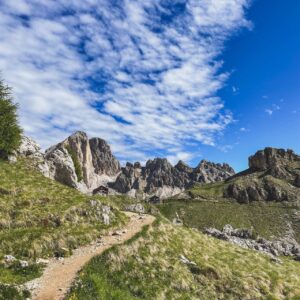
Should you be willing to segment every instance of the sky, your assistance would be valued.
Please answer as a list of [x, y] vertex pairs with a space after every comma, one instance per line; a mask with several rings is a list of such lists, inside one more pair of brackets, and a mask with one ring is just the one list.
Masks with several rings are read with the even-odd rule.
[[174, 164], [180, 159], [195, 167], [201, 159], [229, 163], [238, 171], [247, 168], [247, 158], [256, 151], [267, 146], [291, 148], [300, 153], [299, 125], [300, 103], [298, 97], [300, 93], [300, 2], [296, 0], [132, 0], [0, 0], [0, 68], [3, 80], [12, 87], [15, 101], [19, 103], [20, 122], [26, 134], [36, 140], [44, 149], [62, 140], [77, 130], [86, 131], [90, 137], [101, 137], [110, 144], [114, 153], [121, 161], [144, 161], [157, 157], [166, 157]]

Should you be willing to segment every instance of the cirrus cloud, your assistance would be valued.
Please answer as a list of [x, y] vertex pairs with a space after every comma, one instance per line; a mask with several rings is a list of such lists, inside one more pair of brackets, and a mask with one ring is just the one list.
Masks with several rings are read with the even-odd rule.
[[6, 81], [13, 87], [16, 99], [20, 104], [20, 120], [27, 134], [35, 138], [46, 148], [76, 130], [85, 130], [89, 135], [104, 137], [112, 146], [114, 151], [121, 160], [144, 160], [155, 155], [187, 159], [194, 157], [189, 145], [214, 145], [216, 138], [234, 118], [224, 107], [224, 103], [216, 94], [224, 85], [230, 73], [221, 72], [222, 63], [220, 59], [225, 41], [241, 27], [252, 27], [245, 17], [245, 11], [250, 4], [248, 0], [118, 0], [114, 1], [104, 0], [20, 0], [16, 1], [2, 0], [0, 4], [0, 68]]

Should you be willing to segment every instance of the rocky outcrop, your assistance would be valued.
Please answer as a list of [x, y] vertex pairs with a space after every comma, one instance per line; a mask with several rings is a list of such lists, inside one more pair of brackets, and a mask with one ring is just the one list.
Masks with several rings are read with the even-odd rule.
[[45, 160], [45, 155], [41, 152], [41, 148], [39, 144], [38, 144], [32, 139], [28, 137], [24, 136], [22, 136], [21, 141], [21, 143], [18, 150], [8, 157], [9, 161], [13, 163], [16, 162], [18, 157], [25, 158], [31, 158], [34, 162], [41, 173], [47, 177], [50, 177], [50, 172], [49, 167], [46, 161]]
[[290, 256], [295, 258], [295, 260], [300, 260], [300, 247], [298, 243], [294, 239], [290, 238], [283, 240], [273, 241], [269, 241], [263, 238], [256, 237], [252, 230], [246, 229], [235, 229], [230, 225], [228, 224], [224, 226], [223, 231], [213, 228], [207, 228], [204, 232], [209, 235], [222, 240], [228, 241], [239, 246], [247, 249], [256, 250], [267, 254], [273, 256]]
[[191, 178], [193, 182], [207, 183], [211, 183], [224, 180], [230, 177], [235, 174], [235, 173], [234, 169], [227, 164], [223, 163], [224, 164], [217, 164], [203, 160], [202, 160], [198, 166], [194, 169], [191, 175]]
[[300, 156], [296, 155], [292, 150], [287, 150], [271, 148], [265, 148], [249, 158], [249, 168], [248, 170], [237, 175], [229, 181], [227, 187], [224, 192], [224, 197], [233, 198], [243, 203], [247, 203], [253, 201], [295, 201], [300, 198], [300, 193], [299, 189], [300, 185]]
[[300, 156], [296, 155], [293, 151], [289, 149], [287, 150], [268, 147], [263, 150], [258, 151], [254, 155], [249, 157], [249, 168], [254, 171], [262, 171], [271, 170], [275, 169], [279, 167], [284, 167], [282, 168], [288, 167], [291, 163], [296, 162], [300, 162]]
[[89, 140], [89, 141], [92, 157], [92, 161], [95, 171], [95, 173], [100, 174], [105, 174], [109, 176], [115, 176], [120, 170], [121, 169], [119, 161], [114, 157], [112, 153], [109, 145], [103, 139], [97, 138], [93, 138]]
[[133, 196], [140, 195], [147, 198], [155, 195], [163, 199], [179, 193], [195, 183], [209, 183], [225, 179], [235, 174], [234, 171], [228, 164], [216, 164], [205, 161], [201, 161], [199, 165], [195, 168], [192, 168], [180, 161], [173, 167], [168, 160], [163, 158], [156, 158], [153, 160], [148, 160], [145, 166], [143, 167], [138, 163], [133, 164], [129, 163], [122, 169], [120, 174], [114, 183], [110, 183], [110, 187], [121, 193], [126, 193]]
[[97, 188], [102, 185], [107, 185], [107, 182], [115, 180], [115, 176], [120, 172], [120, 165], [116, 158], [113, 156], [109, 146], [104, 140], [96, 138], [89, 140], [87, 136], [84, 132], [77, 132], [62, 142], [50, 148], [43, 154], [39, 145], [30, 138], [24, 136], [20, 147], [10, 160], [15, 161], [17, 157], [26, 157], [31, 158], [36, 164], [38, 168], [45, 176], [58, 181], [69, 186], [80, 190], [84, 192], [91, 193]]
[[103, 140], [98, 138], [88, 139], [87, 135], [83, 132], [77, 132], [62, 142], [48, 149], [45, 156], [49, 164], [51, 172], [53, 178], [63, 183], [86, 192], [91, 192], [101, 185], [106, 185], [109, 181], [114, 180], [114, 176], [120, 171], [120, 167], [119, 163], [113, 155], [108, 144]]

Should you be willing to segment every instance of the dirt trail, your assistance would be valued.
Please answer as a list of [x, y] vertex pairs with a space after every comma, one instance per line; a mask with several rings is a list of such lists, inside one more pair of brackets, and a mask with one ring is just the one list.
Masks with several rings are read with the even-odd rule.
[[130, 218], [129, 223], [122, 230], [118, 230], [119, 235], [113, 235], [103, 236], [100, 242], [96, 242], [87, 246], [82, 247], [75, 250], [73, 255], [63, 260], [51, 259], [42, 276], [26, 284], [27, 288], [31, 290], [33, 300], [59, 300], [63, 299], [75, 278], [77, 274], [88, 261], [93, 257], [100, 254], [107, 249], [117, 244], [120, 244], [131, 238], [141, 230], [143, 226], [151, 224], [155, 219], [152, 215], [147, 215], [139, 216], [138, 214], [130, 213], [126, 213]]

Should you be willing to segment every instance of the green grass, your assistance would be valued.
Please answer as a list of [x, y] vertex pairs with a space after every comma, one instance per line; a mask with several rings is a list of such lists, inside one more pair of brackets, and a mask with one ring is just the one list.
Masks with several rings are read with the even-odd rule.
[[65, 147], [72, 159], [74, 166], [76, 175], [79, 183], [83, 178], [83, 174], [82, 169], [76, 154], [74, 150], [68, 145], [65, 146]]
[[[35, 169], [30, 160], [21, 160], [15, 164], [10, 164], [4, 161], [0, 161], [0, 283], [20, 284], [41, 275], [41, 269], [35, 263], [36, 259], [40, 257], [46, 258], [55, 255], [68, 255], [79, 246], [90, 242], [105, 233], [112, 227], [119, 227], [127, 221], [126, 216], [119, 211], [117, 206], [107, 197], [85, 195], [77, 191], [46, 178]], [[21, 269], [16, 265], [9, 267], [1, 262], [5, 254], [13, 255], [18, 259], [26, 260], [30, 263], [29, 267]], [[104, 225], [102, 220], [101, 209], [102, 205], [110, 205], [113, 209], [113, 215], [110, 226]], [[91, 204], [91, 200], [97, 200], [97, 208]]]
[[[128, 300], [135, 299], [244, 299], [300, 299], [300, 267], [299, 263], [287, 258], [282, 258], [284, 264], [278, 264], [271, 262], [270, 258], [258, 252], [243, 249], [237, 246], [210, 237], [188, 228], [174, 226], [164, 219], [158, 219], [153, 227], [147, 228], [139, 235], [124, 245], [113, 247], [87, 264], [80, 273], [67, 298], [71, 300], [120, 299]], [[195, 262], [196, 266], [187, 265], [182, 263], [179, 258], [180, 254]]]
[[223, 192], [225, 188], [228, 185], [224, 182], [215, 182], [217, 183], [205, 184], [197, 184], [187, 191], [192, 198], [209, 199], [219, 199], [223, 198]]
[[30, 295], [29, 291], [23, 290], [25, 291], [19, 290], [17, 286], [13, 286], [2, 284], [0, 282], [0, 300], [24, 300], [29, 298], [30, 296]]
[[296, 207], [287, 207], [279, 203], [268, 203], [258, 202], [247, 204], [241, 204], [231, 201], [220, 201], [216, 202], [210, 201], [170, 201], [157, 206], [163, 215], [172, 220], [178, 214], [186, 226], [195, 228], [202, 230], [207, 227], [213, 227], [221, 230], [225, 224], [230, 224], [235, 228], [253, 228], [257, 234], [268, 239], [274, 239], [282, 237], [288, 230], [287, 222], [291, 224], [295, 232], [296, 239], [300, 242], [300, 220], [295, 218], [295, 213], [300, 209]]

